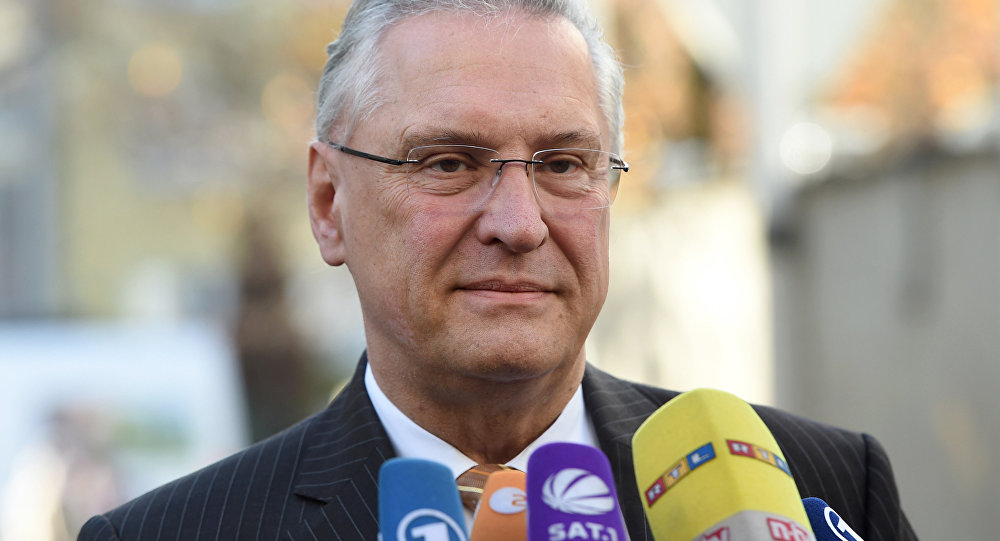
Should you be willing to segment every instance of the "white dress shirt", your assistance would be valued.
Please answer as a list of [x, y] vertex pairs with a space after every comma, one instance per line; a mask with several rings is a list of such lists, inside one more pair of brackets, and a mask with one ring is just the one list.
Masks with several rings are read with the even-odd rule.
[[[369, 364], [366, 368], [365, 381], [366, 389], [378, 416], [384, 427], [398, 457], [421, 458], [435, 461], [449, 467], [456, 478], [477, 463], [449, 444], [418, 425], [404, 414], [387, 398], [378, 385]], [[555, 442], [569, 442], [598, 447], [598, 440], [591, 420], [585, 408], [581, 385], [575, 392], [559, 416], [548, 429], [506, 464], [521, 471], [527, 471], [528, 459], [534, 450], [545, 444]], [[466, 525], [471, 529], [472, 513], [466, 510]]]

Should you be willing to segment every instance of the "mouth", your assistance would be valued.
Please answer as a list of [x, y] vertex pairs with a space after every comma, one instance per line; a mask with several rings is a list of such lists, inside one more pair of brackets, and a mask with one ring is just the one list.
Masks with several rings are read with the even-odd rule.
[[456, 292], [462, 294], [475, 305], [493, 308], [503, 307], [505, 310], [518, 307], [523, 308], [533, 307], [538, 308], [546, 304], [555, 292], [554, 288], [529, 280], [514, 280], [490, 279], [463, 284], [457, 288]]
[[550, 288], [534, 282], [524, 281], [484, 280], [463, 285], [457, 288], [461, 290], [486, 293], [490, 292], [503, 293], [550, 293], [554, 291]]

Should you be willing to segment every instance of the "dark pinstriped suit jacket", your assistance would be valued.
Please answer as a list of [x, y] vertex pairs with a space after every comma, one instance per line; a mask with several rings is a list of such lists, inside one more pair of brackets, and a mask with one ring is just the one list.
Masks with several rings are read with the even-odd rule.
[[[325, 410], [288, 429], [233, 456], [166, 485], [87, 522], [80, 533], [79, 540], [193, 541], [198, 540], [375, 540], [377, 536], [377, 473], [382, 463], [395, 453], [366, 393], [363, 381], [364, 356], [351, 382]], [[872, 437], [822, 425], [771, 408], [757, 407], [757, 411], [773, 433], [790, 466], [802, 497], [815, 496], [826, 500], [867, 541], [917, 539], [901, 509], [890, 463], [883, 449]], [[602, 448], [609, 458], [632, 541], [652, 540], [637, 490], [631, 456], [631, 435], [646, 417], [674, 396], [675, 392], [625, 382], [588, 366], [583, 383], [585, 401]]]

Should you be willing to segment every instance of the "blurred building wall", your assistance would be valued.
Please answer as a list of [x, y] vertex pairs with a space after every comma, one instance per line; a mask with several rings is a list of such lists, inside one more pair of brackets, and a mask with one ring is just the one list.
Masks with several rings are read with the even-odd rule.
[[605, 3], [606, 26], [625, 66], [626, 158], [631, 165], [612, 210], [611, 277], [607, 301], [588, 341], [588, 360], [621, 377], [683, 391], [702, 386], [721, 388], [754, 402], [773, 403], [770, 330], [769, 283], [767, 276], [766, 218], [746, 177], [743, 164], [747, 147], [746, 104], [735, 98], [725, 72], [699, 44], [724, 42], [731, 34], [711, 4], [695, 6], [692, 13], [670, 2], [622, 0]]
[[37, 3], [0, 2], [0, 318], [17, 316], [24, 317], [47, 315], [56, 308], [59, 291], [58, 252], [60, 245], [58, 233], [61, 222], [58, 204], [58, 163], [50, 153], [56, 130], [54, 110], [57, 97], [52, 88], [53, 75], [49, 44], [38, 35], [43, 11]]
[[624, 210], [612, 219], [611, 280], [608, 298], [588, 342], [588, 360], [621, 377], [682, 391], [703, 387], [721, 388], [751, 402], [774, 404], [774, 393], [771, 342], [771, 312], [764, 216], [749, 187], [739, 180], [715, 178], [695, 184], [663, 190], [649, 197], [648, 208]]
[[861, 174], [831, 176], [799, 193], [791, 234], [781, 236], [773, 253], [779, 403], [795, 411], [826, 422], [874, 433], [887, 448], [895, 468], [905, 510], [921, 539], [992, 539], [996, 536], [993, 516], [1000, 493], [1000, 424], [995, 420], [1000, 404], [1000, 152], [992, 148], [973, 153], [951, 153], [927, 147]]

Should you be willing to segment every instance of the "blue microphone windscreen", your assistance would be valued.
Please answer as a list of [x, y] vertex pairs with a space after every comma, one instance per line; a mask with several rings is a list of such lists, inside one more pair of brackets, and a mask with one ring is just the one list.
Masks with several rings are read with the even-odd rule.
[[527, 470], [527, 541], [549, 541], [553, 539], [597, 539], [609, 541], [626, 541], [628, 537], [620, 510], [609, 461], [599, 449], [585, 445], [569, 443], [552, 443], [540, 447], [530, 455]]
[[382, 541], [411, 541], [425, 539], [456, 541], [468, 541], [468, 536], [465, 528], [464, 517], [455, 479], [450, 469], [443, 465], [429, 460], [410, 458], [393, 458], [383, 464], [379, 473], [379, 518]]
[[824, 500], [815, 497], [803, 498], [804, 507], [817, 541], [864, 541]]

